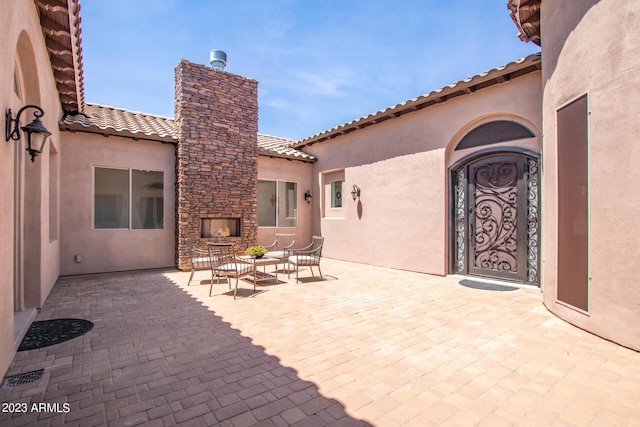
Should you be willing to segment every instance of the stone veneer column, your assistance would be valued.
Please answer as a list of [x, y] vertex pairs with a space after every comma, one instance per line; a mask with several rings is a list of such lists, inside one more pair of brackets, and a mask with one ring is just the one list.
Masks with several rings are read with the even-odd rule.
[[[238, 252], [257, 242], [257, 122], [258, 118], [257, 81], [187, 61], [182, 59], [175, 70], [175, 119], [178, 136], [176, 171], [177, 183], [176, 248], [176, 261], [178, 268], [184, 270], [190, 267], [185, 239], [192, 239], [204, 243], [208, 240], [235, 242]], [[201, 218], [241, 218], [240, 237], [201, 238]]]

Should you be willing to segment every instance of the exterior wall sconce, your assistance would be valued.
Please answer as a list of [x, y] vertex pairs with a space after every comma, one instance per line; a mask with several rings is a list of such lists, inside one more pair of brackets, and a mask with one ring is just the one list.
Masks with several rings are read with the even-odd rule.
[[[20, 128], [26, 135], [26, 149], [31, 157], [31, 161], [34, 162], [36, 156], [42, 153], [46, 140], [51, 134], [46, 128], [40, 120], [44, 113], [43, 109], [36, 105], [24, 105], [18, 112], [14, 120], [11, 109], [7, 109], [5, 116], [5, 136], [7, 143], [10, 139], [18, 142], [20, 138]], [[33, 108], [38, 110], [34, 112], [34, 120], [29, 124], [19, 128], [20, 115], [26, 108]]]
[[353, 185], [351, 192], [352, 199], [355, 201], [357, 197], [359, 200], [361, 192], [360, 188], [356, 185]]
[[310, 190], [307, 190], [304, 195], [304, 200], [308, 203], [310, 203], [312, 198], [312, 196]]

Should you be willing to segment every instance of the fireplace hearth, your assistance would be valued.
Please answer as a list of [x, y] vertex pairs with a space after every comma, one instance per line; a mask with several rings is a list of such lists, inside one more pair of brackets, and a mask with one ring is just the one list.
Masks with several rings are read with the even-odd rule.
[[201, 221], [201, 238], [227, 237], [240, 237], [241, 235], [240, 218], [203, 218]]

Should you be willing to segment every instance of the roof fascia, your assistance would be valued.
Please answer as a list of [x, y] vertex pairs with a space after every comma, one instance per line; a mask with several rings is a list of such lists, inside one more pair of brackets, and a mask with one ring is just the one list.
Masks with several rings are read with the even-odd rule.
[[403, 115], [424, 109], [434, 105], [438, 105], [451, 99], [473, 93], [479, 90], [499, 84], [541, 69], [541, 58], [539, 53], [508, 64], [500, 68], [493, 69], [487, 72], [453, 84], [369, 115], [338, 126], [326, 131], [298, 141], [293, 147], [298, 149], [331, 139], [389, 120], [397, 118]]

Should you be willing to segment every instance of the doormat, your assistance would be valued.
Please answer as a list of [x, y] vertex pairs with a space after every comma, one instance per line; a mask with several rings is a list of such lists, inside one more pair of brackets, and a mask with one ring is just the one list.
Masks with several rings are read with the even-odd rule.
[[72, 339], [82, 335], [89, 331], [93, 328], [94, 324], [89, 321], [81, 319], [52, 319], [54, 320], [34, 321], [27, 332], [20, 345], [17, 351], [23, 351], [41, 348], [61, 343]]
[[464, 280], [459, 281], [459, 284], [463, 285], [463, 286], [475, 289], [487, 290], [496, 291], [514, 291], [519, 289], [519, 288], [511, 286], [483, 282], [464, 279]]

